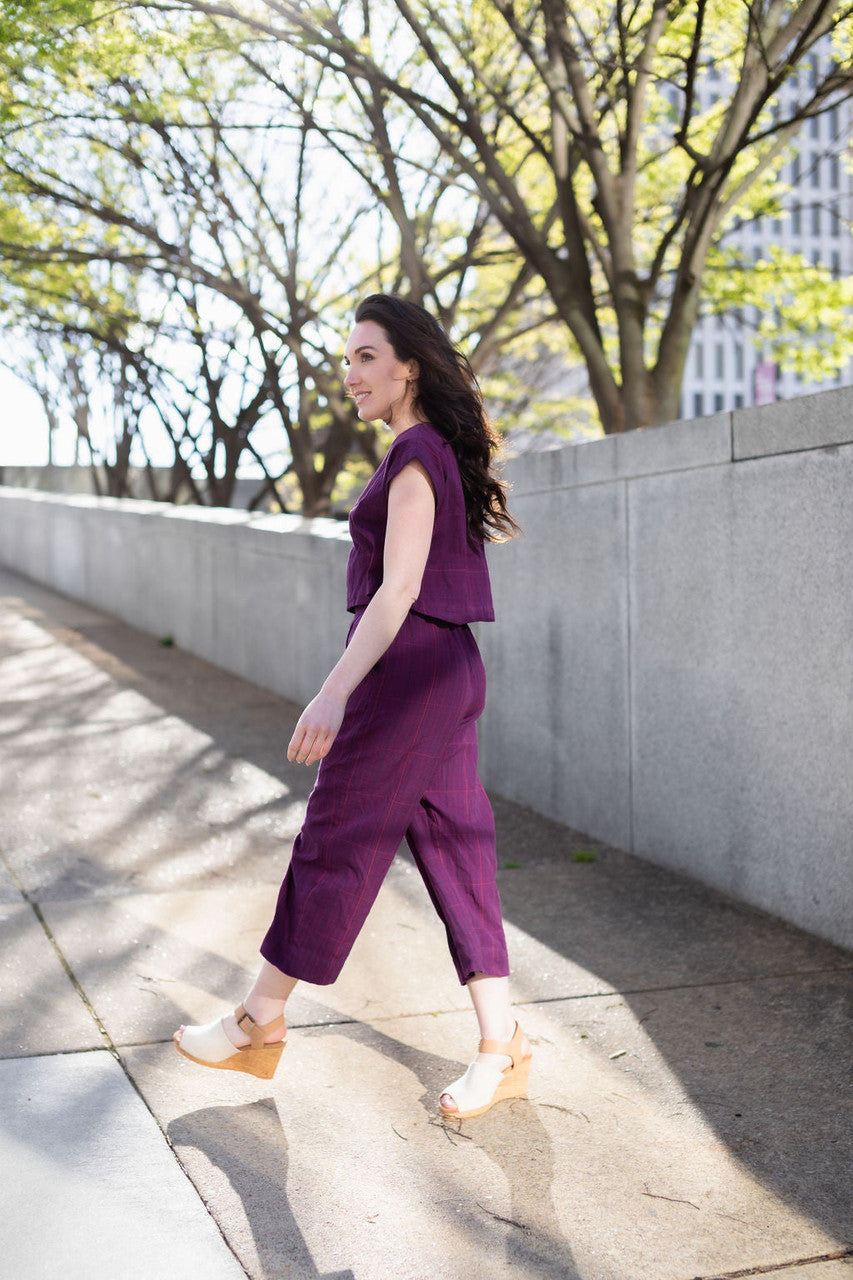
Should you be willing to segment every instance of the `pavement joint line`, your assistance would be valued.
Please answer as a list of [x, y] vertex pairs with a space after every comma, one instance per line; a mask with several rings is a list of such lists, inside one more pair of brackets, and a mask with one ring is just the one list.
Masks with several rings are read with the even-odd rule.
[[738, 1280], [749, 1277], [775, 1273], [780, 1271], [818, 1263], [838, 1260], [842, 1261], [847, 1258], [853, 1257], [853, 1245], [849, 1245], [840, 1251], [804, 1258], [796, 1259], [779, 1263], [765, 1264], [723, 1273], [716, 1273], [700, 1277], [694, 1277], [693, 1280]]
[[[528, 1008], [540, 1005], [674, 991], [699, 989], [724, 985], [735, 985], [753, 982], [835, 973], [853, 972], [852, 965], [777, 973], [744, 978], [711, 980], [700, 983], [686, 983], [668, 986], [648, 987], [536, 998], [511, 1002], [515, 1008]], [[471, 1008], [445, 1008], [407, 1011], [376, 1017], [341, 1017], [319, 1021], [288, 1021], [288, 1031], [324, 1029], [346, 1026], [369, 1026], [410, 1019], [426, 1017], [436, 1018], [471, 1013]], [[119, 1043], [118, 1049], [151, 1047], [170, 1043], [171, 1037]]]
[[[125, 1078], [147, 1112], [151, 1117], [182, 1174], [190, 1183], [223, 1242], [248, 1280], [250, 1276], [202, 1194], [201, 1190], [181, 1161], [173, 1143], [130, 1072], [121, 1054], [95, 1010], [58, 944], [37, 903], [24, 887], [3, 851], [0, 847], [0, 859], [16, 888], [32, 910], [57, 958], [77, 994], [96, 1026], [105, 1043], [101, 1049], [76, 1050], [72, 1052], [99, 1052], [108, 1051], [118, 1064]], [[32, 1054], [22, 1055], [27, 1058], [64, 1056], [58, 1054]]]
[[561, 995], [528, 999], [512, 1002], [518, 1007], [528, 1007], [533, 1005], [555, 1003], [566, 1001], [595, 999], [607, 996], [626, 996], [642, 994], [652, 994], [671, 991], [691, 990], [728, 985], [735, 985], [791, 978], [818, 976], [825, 974], [853, 972], [853, 963], [843, 965], [814, 969], [795, 970], [733, 978], [713, 978], [693, 983], [686, 982], [668, 985], [618, 989], [597, 992]]
[[33, 912], [59, 962], [77, 994], [97, 1028], [108, 1049], [116, 1060], [120, 1061], [118, 1051], [107, 1030], [95, 1011], [82, 986], [73, 971], [51, 930], [37, 902], [26, 889], [6, 856], [5, 852], [0, 847], [0, 858], [15, 887]]
[[67, 1049], [39, 1051], [29, 1051], [17, 1054], [5, 1053], [0, 1054], [0, 1062], [6, 1062], [44, 1058], [71, 1056], [106, 1052], [120, 1060], [106, 1044], [102, 1046], [72, 1047]]

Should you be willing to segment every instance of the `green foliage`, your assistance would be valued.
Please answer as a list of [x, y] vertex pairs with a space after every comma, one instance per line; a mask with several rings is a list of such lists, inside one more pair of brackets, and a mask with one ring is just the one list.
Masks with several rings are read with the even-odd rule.
[[[429, 302], [470, 354], [500, 424], [572, 438], [673, 417], [690, 330], [701, 309], [755, 314], [757, 343], [806, 378], [828, 376], [846, 360], [851, 336], [850, 285], [792, 255], [774, 251], [758, 264], [740, 260], [728, 234], [739, 220], [781, 213], [795, 117], [849, 94], [852, 16], [826, 0], [815, 0], [813, 27], [795, 24], [804, 6], [745, 6], [741, 0], [708, 0], [700, 32], [695, 6], [616, 5], [610, 0], [565, 6], [565, 30], [550, 26], [551, 8], [531, 0], [371, 1], [366, 6], [254, 2], [218, 12], [192, 0], [108, 5], [102, 0], [11, 1], [0, 16], [0, 320], [9, 333], [110, 353], [150, 382], [151, 405], [178, 441], [189, 430], [195, 459], [212, 468], [216, 441], [247, 440], [247, 415], [269, 435], [274, 426], [292, 462], [279, 487], [280, 502], [318, 512], [347, 504], [382, 452], [342, 400], [338, 363], [354, 300], [365, 289], [399, 289]], [[793, 79], [835, 17], [836, 69]], [[690, 96], [693, 73], [716, 77], [717, 97]], [[587, 370], [575, 386], [552, 376], [561, 363]], [[797, 83], [790, 122], [776, 87]]]
[[802, 255], [776, 247], [756, 262], [745, 263], [737, 249], [717, 250], [709, 261], [709, 272], [716, 278], [710, 294], [718, 314], [738, 313], [753, 326], [756, 344], [781, 366], [795, 373], [805, 382], [818, 382], [830, 379], [847, 365], [853, 345], [853, 277], [834, 278], [827, 268], [815, 266]]

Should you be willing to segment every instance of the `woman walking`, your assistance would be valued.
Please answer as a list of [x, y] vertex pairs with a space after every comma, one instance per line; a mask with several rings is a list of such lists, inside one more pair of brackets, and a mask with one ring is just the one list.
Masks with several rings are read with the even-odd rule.
[[469, 623], [494, 619], [484, 540], [500, 540], [518, 530], [506, 507], [504, 487], [490, 469], [496, 442], [471, 368], [428, 311], [393, 295], [374, 294], [361, 302], [346, 348], [346, 387], [363, 421], [383, 420], [395, 436], [387, 455], [350, 512], [353, 545], [347, 571], [347, 607], [354, 615], [343, 655], [299, 720], [287, 751], [288, 760], [320, 767], [269, 930], [261, 946], [263, 963], [254, 985], [234, 1014], [202, 1027], [183, 1027], [174, 1035], [179, 1052], [204, 1065], [272, 1077], [285, 1043], [284, 1005], [298, 980], [329, 985], [339, 973], [404, 836], [444, 924], [456, 973], [471, 995], [481, 1034], [479, 1053], [461, 1078], [447, 1087], [438, 1104], [443, 1115], [465, 1118], [487, 1111], [497, 1101], [526, 1094], [531, 1048], [510, 1011], [507, 954], [497, 888], [494, 816], [477, 773], [476, 723], [485, 701], [485, 672]]

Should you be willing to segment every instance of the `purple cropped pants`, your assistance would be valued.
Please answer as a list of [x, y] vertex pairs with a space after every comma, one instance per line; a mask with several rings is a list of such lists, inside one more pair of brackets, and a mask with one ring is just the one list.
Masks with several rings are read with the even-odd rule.
[[439, 623], [410, 612], [390, 647], [351, 695], [339, 734], [320, 766], [261, 954], [289, 976], [322, 985], [336, 980], [404, 836], [447, 933], [452, 958], [462, 984], [476, 972], [501, 976], [509, 973], [496, 873], [495, 830], [491, 807], [477, 773], [476, 723], [485, 702], [485, 672], [476, 642], [468, 627]]

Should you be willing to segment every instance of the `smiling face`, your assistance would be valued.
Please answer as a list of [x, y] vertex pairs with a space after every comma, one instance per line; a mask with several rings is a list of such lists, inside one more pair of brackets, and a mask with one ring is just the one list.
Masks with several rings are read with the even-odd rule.
[[383, 327], [374, 321], [364, 320], [355, 325], [346, 344], [344, 360], [348, 368], [343, 384], [355, 401], [359, 417], [364, 421], [383, 420], [396, 434], [417, 422], [414, 400], [414, 380], [417, 375], [417, 362], [399, 360]]

